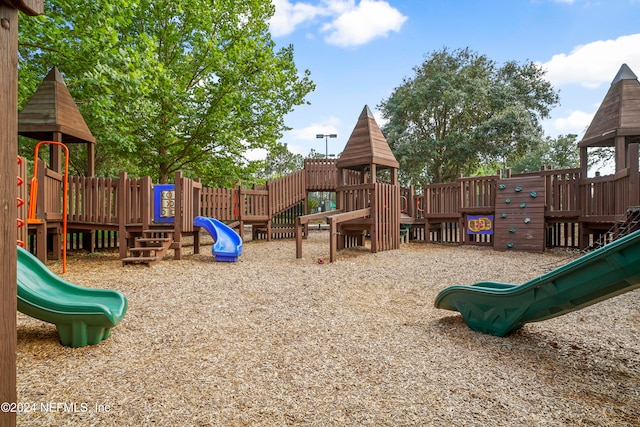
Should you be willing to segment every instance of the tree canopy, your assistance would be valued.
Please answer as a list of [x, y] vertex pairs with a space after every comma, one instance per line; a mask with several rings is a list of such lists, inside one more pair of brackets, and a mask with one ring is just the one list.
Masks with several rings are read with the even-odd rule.
[[537, 65], [531, 62], [521, 64], [513, 61], [501, 65], [467, 48], [453, 51], [444, 48], [428, 55], [423, 64], [414, 68], [415, 76], [405, 79], [379, 107], [383, 117], [388, 122], [381, 128], [400, 164], [400, 179], [406, 184], [453, 181], [461, 173], [468, 174], [482, 165], [498, 161], [507, 163], [518, 158], [542, 141], [540, 121], [548, 116], [551, 109], [558, 101], [558, 96], [548, 81], [544, 80], [544, 71]]
[[100, 0], [89, 2], [74, 0], [46, 0], [47, 13], [41, 17], [21, 21], [19, 40], [21, 103], [26, 102], [51, 66], [58, 66], [72, 95], [97, 141], [97, 174], [109, 175], [123, 169], [166, 183], [177, 169], [201, 178], [207, 185], [228, 185], [253, 173], [255, 168], [243, 156], [247, 150], [257, 148], [273, 149], [286, 129], [283, 116], [305, 102], [305, 96], [315, 88], [308, 70], [300, 73], [295, 65], [292, 45], [277, 50], [268, 30], [268, 19], [275, 13], [271, 0], [222, 1], [218, 0]]

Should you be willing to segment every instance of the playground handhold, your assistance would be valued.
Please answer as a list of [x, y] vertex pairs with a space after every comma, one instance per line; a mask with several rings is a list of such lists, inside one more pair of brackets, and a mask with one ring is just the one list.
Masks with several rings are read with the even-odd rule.
[[507, 198], [506, 200], [505, 198], [505, 203], [508, 204], [512, 201], [511, 200]]
[[515, 233], [516, 231], [516, 229], [514, 228], [509, 228], [508, 232], [509, 231], [511, 233]]
[[515, 191], [518, 192], [522, 191], [522, 188], [518, 186], [519, 187], [515, 187]]
[[530, 192], [530, 196], [533, 198], [536, 198], [537, 197], [537, 193], [535, 191], [531, 191], [533, 192]]
[[323, 264], [324, 262], [324, 258], [318, 258], [317, 262], [319, 263], [317, 264]]
[[520, 204], [521, 209], [522, 208], [525, 208], [526, 206], [526, 202], [525, 204], [524, 202]]
[[507, 216], [507, 214], [506, 213], [502, 213], [501, 216], [501, 218], [506, 218]]
[[531, 218], [528, 217], [524, 219], [524, 223], [528, 223], [531, 222]]
[[512, 242], [506, 244], [507, 248], [513, 248], [515, 246], [514, 243], [510, 243]]
[[504, 184], [499, 184], [498, 188], [501, 190], [505, 189], [506, 187], [506, 185]]

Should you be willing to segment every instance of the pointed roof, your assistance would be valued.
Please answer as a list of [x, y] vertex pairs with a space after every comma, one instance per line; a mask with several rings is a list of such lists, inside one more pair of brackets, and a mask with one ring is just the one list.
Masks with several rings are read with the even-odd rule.
[[18, 115], [18, 134], [27, 137], [39, 140], [52, 140], [52, 132], [62, 132], [62, 143], [95, 143], [95, 138], [91, 133], [68, 90], [57, 67], [53, 67], [49, 72], [39, 87]]
[[366, 104], [360, 115], [353, 131], [340, 157], [337, 161], [337, 167], [342, 168], [360, 170], [372, 164], [376, 164], [378, 169], [398, 168], [399, 164], [391, 150], [385, 138], [377, 124], [371, 111]]
[[623, 64], [613, 80], [609, 89], [579, 145], [580, 146], [612, 146], [615, 136], [640, 136], [640, 84], [637, 77], [627, 65]]

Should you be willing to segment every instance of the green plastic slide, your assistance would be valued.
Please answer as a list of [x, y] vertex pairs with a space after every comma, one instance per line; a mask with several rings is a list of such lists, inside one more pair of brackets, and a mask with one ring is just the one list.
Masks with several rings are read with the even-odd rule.
[[123, 294], [115, 290], [93, 289], [78, 286], [65, 281], [53, 273], [37, 258], [22, 248], [18, 246], [17, 279], [18, 311], [33, 317], [56, 325], [61, 345], [76, 347], [96, 344], [109, 337], [112, 328], [118, 324], [126, 312], [127, 302]]
[[437, 295], [434, 307], [460, 312], [471, 329], [498, 336], [504, 336], [530, 322], [542, 321], [574, 311], [640, 287], [640, 231], [636, 231], [597, 250], [537, 278], [520, 285], [492, 282], [480, 282], [469, 286], [457, 285], [446, 288]]

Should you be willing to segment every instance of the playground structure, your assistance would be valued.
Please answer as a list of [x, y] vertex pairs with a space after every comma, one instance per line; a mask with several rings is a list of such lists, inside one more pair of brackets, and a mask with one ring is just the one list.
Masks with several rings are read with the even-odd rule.
[[[401, 234], [412, 240], [452, 242], [459, 244], [490, 245], [495, 249], [540, 252], [549, 247], [587, 247], [600, 240], [606, 243], [616, 234], [627, 234], [638, 226], [636, 206], [640, 205], [640, 175], [638, 169], [638, 144], [640, 140], [640, 84], [631, 70], [623, 64], [580, 145], [581, 167], [573, 169], [553, 170], [544, 168], [535, 172], [477, 177], [459, 177], [455, 182], [424, 185], [421, 189], [401, 188], [397, 181], [397, 163], [369, 109], [365, 106], [339, 159], [306, 159], [303, 169], [253, 188], [207, 188], [177, 172], [170, 191], [177, 217], [171, 223], [158, 217], [160, 185], [153, 184], [149, 177], [131, 178], [123, 171], [119, 178], [69, 177], [68, 230], [71, 248], [83, 248], [90, 251], [105, 247], [119, 247], [122, 262], [154, 263], [161, 259], [169, 248], [174, 250], [174, 259], [181, 259], [182, 235], [194, 236], [194, 252], [199, 253], [199, 226], [194, 224], [196, 217], [214, 218], [243, 236], [246, 225], [251, 227], [253, 239], [296, 238], [296, 256], [301, 256], [302, 244], [310, 222], [327, 221], [331, 232], [330, 261], [335, 260], [337, 250], [363, 244], [369, 238], [372, 252], [399, 248]], [[36, 217], [41, 223], [28, 226], [28, 236], [22, 237], [43, 262], [51, 249], [54, 258], [59, 256], [62, 208], [59, 201], [64, 179], [60, 173], [43, 164], [38, 169], [41, 190], [38, 194]], [[613, 175], [587, 177], [588, 148], [610, 146], [616, 148], [616, 169]], [[306, 203], [309, 192], [336, 192], [336, 211], [309, 214]], [[50, 128], [65, 130], [58, 136], [39, 131], [38, 136], [56, 136], [64, 141], [71, 128], [53, 124]], [[53, 79], [59, 87], [54, 93], [63, 93], [64, 83]], [[37, 115], [30, 109], [31, 130]], [[22, 135], [32, 135], [20, 124]]]

